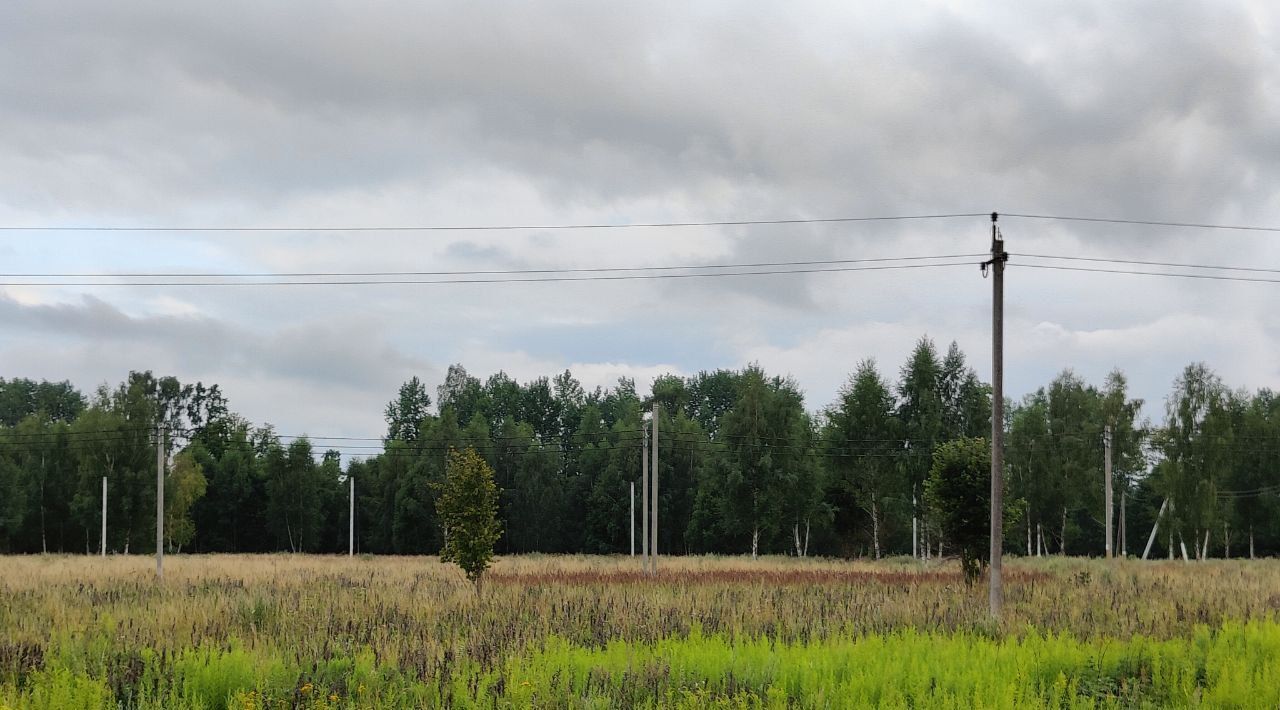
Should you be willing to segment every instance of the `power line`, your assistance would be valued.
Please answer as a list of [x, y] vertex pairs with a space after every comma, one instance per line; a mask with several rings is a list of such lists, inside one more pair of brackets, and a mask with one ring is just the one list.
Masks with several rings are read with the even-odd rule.
[[[642, 441], [642, 429], [607, 429], [596, 432], [578, 432], [559, 434], [546, 438], [530, 435], [455, 436], [447, 438], [441, 446], [447, 446], [453, 443], [499, 445], [505, 442], [527, 443], [544, 447], [561, 446], [577, 447], [590, 445], [600, 441], [629, 443]], [[154, 427], [47, 432], [9, 432], [0, 426], [0, 443], [35, 446], [43, 444], [98, 442], [132, 443], [154, 432]], [[385, 448], [416, 449], [427, 445], [421, 440], [389, 440], [384, 437], [326, 436], [307, 434], [284, 434], [272, 432], [263, 439], [255, 439], [251, 430], [247, 439], [234, 438], [201, 440], [216, 445], [252, 444], [306, 440], [317, 448]], [[718, 433], [713, 437], [703, 432], [675, 431], [664, 436], [672, 441], [703, 443], [720, 446], [749, 446], [781, 449], [798, 448], [792, 444], [771, 444], [775, 441], [791, 442], [793, 437], [762, 435], [758, 436]], [[812, 447], [858, 444], [865, 449], [884, 450], [891, 447], [922, 443], [932, 444], [937, 440], [916, 438], [862, 438], [828, 439], [815, 438]], [[171, 436], [194, 438], [203, 432], [198, 429], [182, 429], [165, 427], [165, 431]], [[750, 443], [729, 443], [750, 438]]]
[[1257, 283], [1280, 283], [1280, 279], [1274, 279], [1206, 274], [1144, 271], [1120, 269], [1105, 269], [1089, 267], [1077, 267], [1057, 265], [1016, 263], [1010, 265], [1019, 268], [1026, 268], [1110, 274], [1150, 276], [1158, 277], [1181, 278], [1221, 281], [1250, 282]]
[[114, 281], [0, 282], [0, 286], [45, 287], [68, 287], [81, 286], [104, 287], [238, 287], [265, 286], [341, 286], [398, 285], [490, 284], [647, 280], [754, 276], [896, 270], [964, 266], [974, 266], [973, 262], [952, 262], [941, 263], [792, 269], [761, 270], [739, 272], [634, 274], [622, 275], [566, 276], [521, 278], [437, 279], [395, 279], [391, 280], [367, 279], [292, 281], [281, 280], [237, 281], [145, 281], [123, 282]]
[[[409, 225], [273, 226], [83, 225], [0, 225], [0, 231], [81, 232], [243, 232], [292, 232], [303, 233], [326, 232], [425, 232], [618, 229], [653, 228], [683, 228], [879, 222], [987, 217], [989, 212], [894, 215], [729, 220], [527, 224], [467, 225]], [[1160, 220], [1110, 218], [1086, 216], [1001, 212], [1002, 217], [1041, 220], [1243, 231], [1280, 232], [1280, 227]]]
[[1197, 264], [1173, 262], [1152, 261], [1112, 258], [1015, 253], [1012, 256], [1028, 258], [1105, 263], [1199, 269], [1264, 273], [1275, 273], [1280, 274], [1280, 269], [1274, 268]]
[[[907, 459], [920, 457], [923, 453], [901, 450], [868, 449], [859, 451], [824, 451], [817, 447], [800, 445], [793, 446], [761, 444], [732, 444], [707, 440], [676, 440], [667, 445], [677, 451], [723, 454], [734, 448], [741, 450], [779, 450], [791, 452], [790, 459]], [[396, 447], [388, 450], [372, 445], [345, 444], [330, 448], [324, 453], [333, 452], [341, 456], [394, 459], [420, 459], [429, 454], [443, 454], [458, 448], [450, 444], [432, 444]], [[496, 443], [474, 446], [478, 450], [491, 452], [497, 456], [562, 456], [570, 452], [552, 443], [529, 440], [527, 446], [508, 448]], [[636, 445], [641, 439], [621, 439], [615, 442], [602, 442], [593, 449], [598, 453], [615, 452], [638, 452]], [[270, 453], [254, 442], [238, 440], [221, 443], [225, 450], [261, 454]], [[93, 451], [98, 449], [99, 440], [63, 442], [61, 449], [70, 452]], [[153, 452], [155, 442], [116, 441], [139, 455], [146, 456]]]
[[878, 222], [982, 217], [987, 213], [941, 213], [905, 215], [739, 220], [687, 221], [622, 223], [516, 224], [494, 225], [432, 225], [293, 227], [242, 226], [138, 226], [78, 225], [59, 226], [47, 225], [0, 225], [0, 231], [91, 232], [364, 232], [427, 232], [482, 231], [560, 230], [704, 227]]
[[1244, 225], [1232, 225], [1196, 222], [1187, 222], [1089, 217], [1084, 216], [1011, 213], [1000, 212], [1000, 216], [1005, 217], [1044, 220], [1152, 226], [1204, 229], [1246, 231], [1280, 232], [1280, 227]]
[[1223, 491], [1216, 492], [1216, 497], [1220, 500], [1236, 500], [1280, 494], [1280, 483], [1249, 490]]
[[976, 258], [985, 255], [978, 253], [933, 255], [775, 262], [627, 267], [603, 267], [491, 270], [315, 272], [202, 273], [193, 272], [145, 273], [0, 273], [0, 278], [272, 278], [276, 279], [318, 277], [380, 277], [508, 275], [578, 273], [639, 272], [747, 268], [833, 265], [942, 259]]

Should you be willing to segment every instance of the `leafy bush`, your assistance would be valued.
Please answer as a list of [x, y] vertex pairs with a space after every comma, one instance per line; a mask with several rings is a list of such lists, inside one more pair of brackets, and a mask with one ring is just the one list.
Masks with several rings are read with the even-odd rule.
[[934, 451], [932, 465], [925, 487], [926, 501], [948, 543], [958, 551], [966, 581], [971, 584], [980, 576], [989, 559], [991, 461], [989, 447], [984, 438], [956, 439], [939, 445]]

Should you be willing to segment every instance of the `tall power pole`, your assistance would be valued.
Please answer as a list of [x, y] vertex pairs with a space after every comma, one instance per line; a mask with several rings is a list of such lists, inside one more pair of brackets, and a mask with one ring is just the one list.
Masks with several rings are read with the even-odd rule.
[[1122, 487], [1120, 498], [1119, 524], [1118, 537], [1118, 547], [1121, 558], [1127, 558], [1127, 542], [1125, 512], [1126, 506], [1126, 491]]
[[635, 557], [635, 481], [630, 481], [630, 488], [630, 556]]
[[1008, 257], [997, 226], [998, 213], [993, 212], [991, 216], [992, 224], [992, 247], [991, 260], [983, 265], [991, 267], [993, 291], [992, 344], [992, 421], [991, 460], [989, 601], [991, 617], [997, 618], [1001, 615], [1003, 600], [1002, 570], [1003, 522], [1003, 440], [1004, 436], [1003, 379], [1003, 281], [1004, 267]]
[[156, 517], [156, 571], [157, 579], [163, 579], [164, 533], [164, 479], [165, 457], [165, 440], [161, 422], [157, 421], [156, 432], [156, 468], [157, 481], [156, 492], [157, 498]]
[[355, 480], [353, 475], [349, 475], [349, 557], [354, 556], [354, 492]]
[[651, 546], [652, 555], [650, 561], [651, 573], [656, 575], [657, 571], [658, 545], [658, 509], [659, 495], [658, 466], [658, 445], [660, 413], [661, 409], [659, 404], [655, 402], [652, 411], [652, 438], [651, 442], [652, 448], [652, 518], [651, 533], [652, 537]]
[[1110, 560], [1113, 556], [1113, 493], [1112, 470], [1112, 430], [1109, 424], [1104, 427], [1103, 441], [1104, 445], [1104, 473], [1105, 481], [1104, 498], [1105, 520], [1105, 557]]
[[641, 422], [642, 434], [642, 444], [641, 459], [642, 467], [641, 506], [641, 522], [642, 532], [641, 541], [642, 555], [642, 569], [647, 569], [649, 552], [649, 536], [648, 493], [649, 489], [648, 452], [648, 430], [642, 416]]
[[107, 489], [108, 485], [106, 476], [102, 476], [102, 503], [101, 526], [101, 556], [105, 558], [106, 552], [107, 520]]

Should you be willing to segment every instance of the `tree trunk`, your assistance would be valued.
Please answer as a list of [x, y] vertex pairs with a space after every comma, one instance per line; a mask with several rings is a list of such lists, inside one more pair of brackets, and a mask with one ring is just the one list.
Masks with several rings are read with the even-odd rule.
[[758, 555], [758, 549], [759, 531], [758, 527], [754, 527], [752, 532], [751, 549], [752, 559], [757, 559]]
[[1030, 517], [1028, 514], [1027, 523], [1027, 534], [1026, 543], [1027, 557], [1031, 557], [1033, 553], [1032, 550], [1032, 529]]
[[793, 533], [795, 549], [795, 553], [797, 557], [802, 557], [803, 555], [799, 531], [799, 523], [797, 520], [793, 526]]
[[810, 534], [811, 530], [809, 518], [806, 518], [805, 525], [804, 545], [803, 554], [802, 556], [807, 557], [807, 553], [809, 545], [810, 539]]
[[881, 549], [879, 535], [879, 517], [878, 504], [873, 493], [872, 502], [872, 520], [874, 555], [877, 560], [881, 559]]
[[1168, 560], [1172, 561], [1174, 558], [1173, 533], [1171, 529], [1168, 534]]
[[1252, 524], [1249, 529], [1249, 557], [1251, 560], [1255, 559], [1254, 537], [1254, 533]]
[[1208, 547], [1211, 529], [1206, 528], [1202, 545], [1200, 559], [1202, 561], [1208, 558]]
[[1226, 520], [1223, 524], [1224, 534], [1224, 557], [1228, 559], [1230, 558], [1230, 551], [1231, 537], [1229, 524]]
[[1036, 523], [1036, 533], [1037, 537], [1036, 542], [1036, 557], [1043, 557], [1045, 550], [1043, 534], [1043, 528], [1041, 523]]
[[1179, 545], [1183, 561], [1185, 562], [1189, 562], [1189, 558], [1185, 544], [1185, 540], [1179, 531]]

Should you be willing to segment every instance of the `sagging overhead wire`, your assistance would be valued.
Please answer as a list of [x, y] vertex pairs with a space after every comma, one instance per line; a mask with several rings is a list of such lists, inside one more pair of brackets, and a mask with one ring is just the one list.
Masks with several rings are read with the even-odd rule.
[[724, 269], [832, 265], [969, 258], [982, 257], [982, 253], [933, 255], [771, 262], [645, 266], [635, 267], [591, 267], [491, 270], [411, 271], [283, 272], [241, 272], [204, 273], [196, 272], [93, 273], [0, 273], [1, 278], [270, 278], [345, 277], [451, 276], [634, 272], [652, 272], [690, 270], [720, 270]]
[[1201, 229], [1270, 232], [1280, 232], [1280, 227], [1267, 226], [1219, 224], [1203, 222], [1189, 222], [1154, 220], [1109, 218], [1067, 215], [1055, 215], [1000, 212], [1001, 217], [1044, 220], [1133, 225]]
[[570, 223], [548, 224], [461, 225], [315, 226], [155, 226], [99, 225], [0, 225], [0, 231], [90, 232], [300, 232], [425, 232], [555, 230], [585, 230], [651, 228], [684, 228], [774, 225], [825, 224], [927, 220], [980, 217], [987, 213], [937, 213], [902, 215], [830, 217], [826, 218], [797, 218], [694, 221]]
[[[510, 276], [486, 278], [411, 279], [351, 278], [313, 280], [272, 279], [268, 280], [194, 280], [209, 277], [193, 274], [181, 280], [152, 281], [148, 280], [129, 280], [111, 281], [101, 280], [65, 279], [57, 281], [35, 280], [12, 281], [13, 278], [38, 279], [38, 275], [10, 275], [0, 286], [49, 287], [91, 286], [98, 287], [243, 287], [266, 286], [354, 286], [401, 285], [492, 284], [647, 280], [765, 276], [793, 274], [809, 274], [939, 268], [975, 265], [970, 261], [956, 261], [954, 257], [909, 257], [892, 261], [902, 261], [908, 259], [949, 259], [933, 263], [904, 263], [852, 266], [834, 266], [830, 268], [788, 268], [741, 271], [721, 271], [689, 273], [641, 273], [522, 277], [515, 273]], [[715, 268], [732, 268], [725, 264]], [[640, 269], [620, 269], [626, 271], [636, 271]]]
[[1180, 262], [1156, 261], [1116, 258], [1022, 253], [1011, 253], [1011, 256], [1036, 259], [1101, 263], [1195, 269], [1217, 271], [1229, 271], [1259, 273], [1271, 273], [1280, 274], [1280, 268], [1257, 267], [1247, 266], [1199, 264]]
[[1192, 279], [1218, 281], [1262, 283], [1280, 283], [1280, 279], [1240, 276], [1233, 276], [1217, 274], [1146, 271], [1127, 269], [1110, 269], [1047, 264], [1031, 264], [1014, 262], [1009, 265], [1015, 268], [1023, 268], [1064, 271], [1094, 273]]
[[[722, 227], [909, 221], [986, 217], [991, 212], [980, 212], [793, 218], [739, 219], [692, 221], [608, 222], [470, 225], [423, 224], [419, 225], [308, 225], [304, 226], [222, 225], [110, 225], [89, 224], [69, 225], [0, 225], [0, 232], [172, 232], [176, 233], [227, 232], [257, 233], [374, 232], [449, 232], [587, 230], [620, 229]], [[1063, 214], [1000, 212], [1003, 217], [1036, 220], [1239, 231], [1280, 232], [1280, 227], [1259, 225], [1224, 224], [1212, 222], [1114, 218]]]

